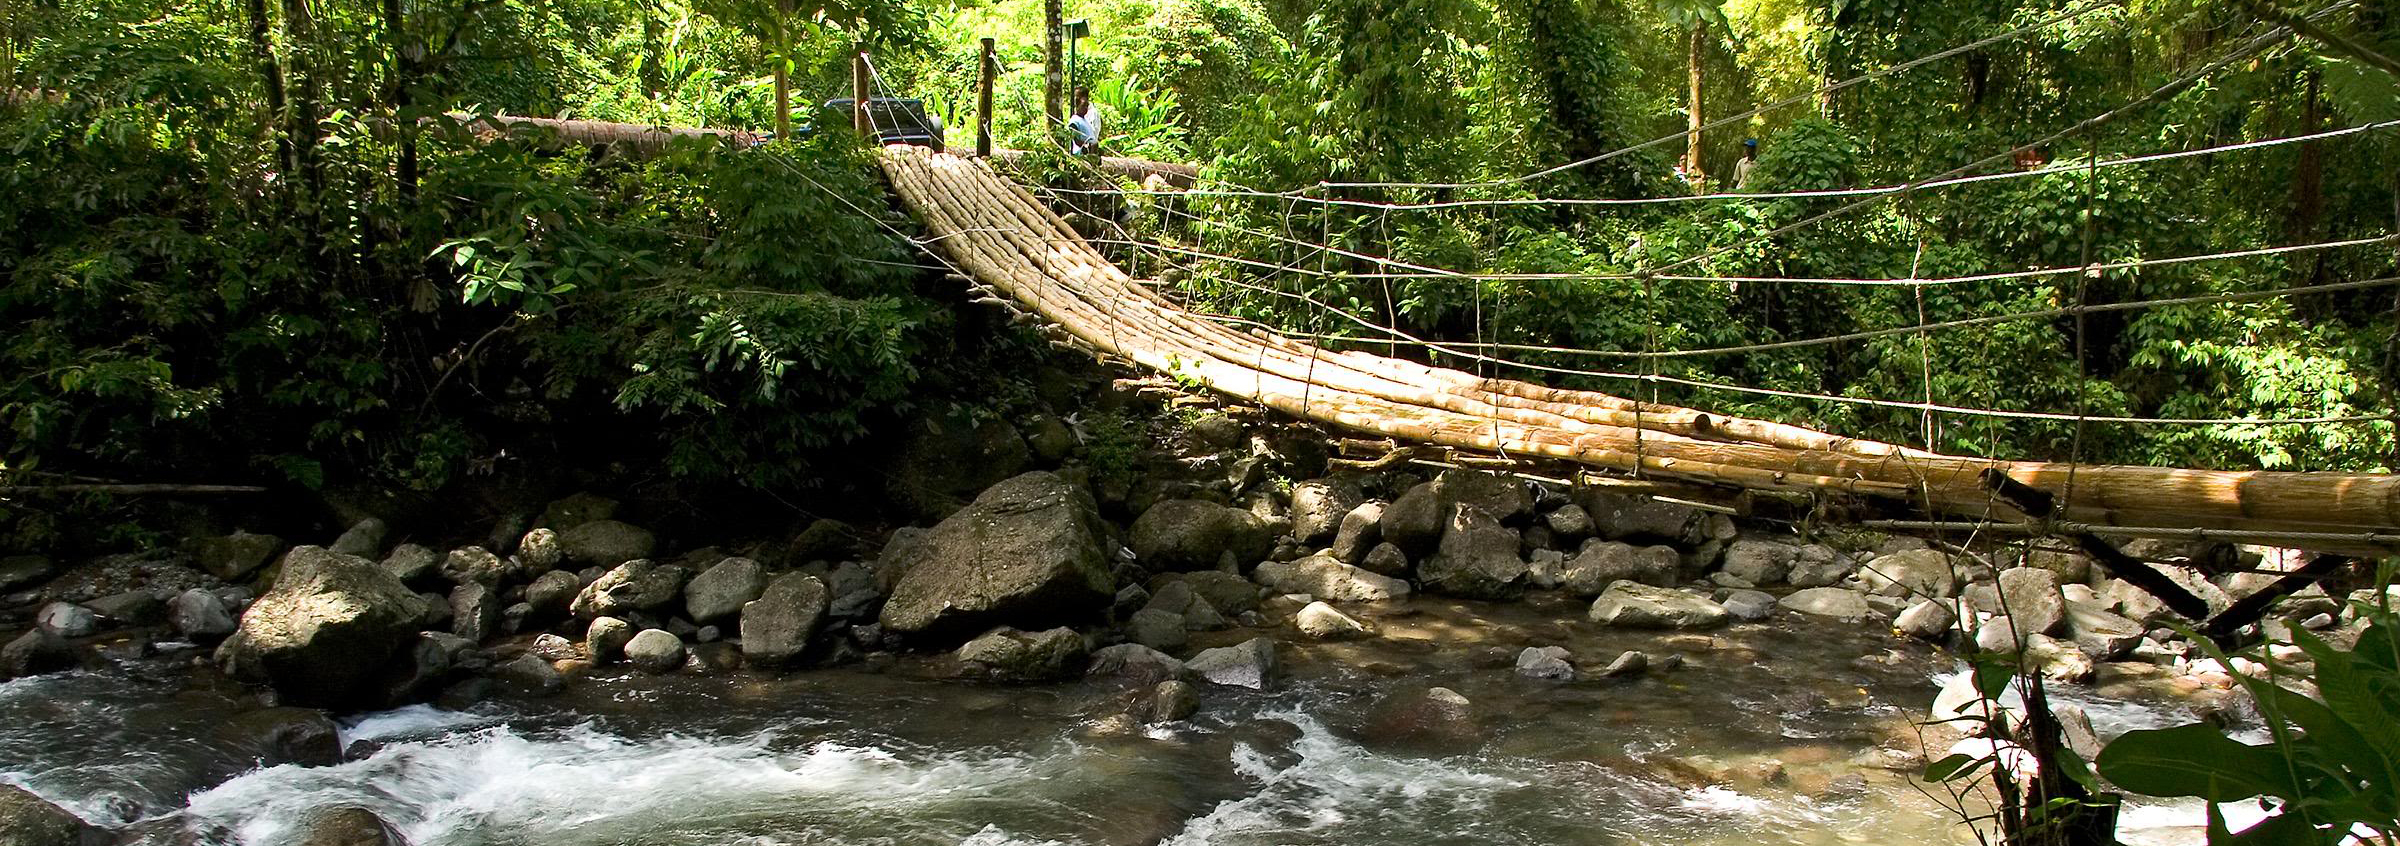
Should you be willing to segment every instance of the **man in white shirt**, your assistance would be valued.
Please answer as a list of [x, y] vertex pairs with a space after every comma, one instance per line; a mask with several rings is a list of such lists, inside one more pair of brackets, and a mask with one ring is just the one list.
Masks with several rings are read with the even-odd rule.
[[1733, 179], [1733, 189], [1737, 191], [1748, 190], [1752, 173], [1756, 164], [1758, 146], [1756, 138], [1745, 138], [1744, 143], [1744, 156], [1736, 164]]
[[1079, 86], [1073, 94], [1073, 111], [1068, 123], [1071, 134], [1070, 153], [1080, 155], [1097, 150], [1101, 129], [1101, 121], [1096, 106], [1091, 102], [1088, 89]]

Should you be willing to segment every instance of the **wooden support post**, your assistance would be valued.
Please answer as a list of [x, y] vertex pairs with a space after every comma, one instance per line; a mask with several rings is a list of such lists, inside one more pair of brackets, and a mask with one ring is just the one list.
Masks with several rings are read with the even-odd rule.
[[993, 150], [991, 133], [994, 91], [998, 64], [995, 53], [995, 38], [981, 38], [981, 53], [982, 59], [978, 97], [976, 156], [989, 159]]
[[2274, 603], [2353, 563], [2355, 559], [2336, 554], [2320, 554], [2298, 569], [2287, 574], [2263, 588], [2242, 598], [2204, 626], [2201, 633], [2222, 647], [2228, 645], [2235, 630], [2258, 621]]
[[[2070, 539], [2106, 573], [2136, 585], [2157, 598], [2171, 610], [2189, 619], [2197, 621], [2208, 617], [2209, 609], [2206, 603], [2163, 573], [2118, 549], [2115, 545], [2094, 534], [2084, 532], [2071, 534]], [[2037, 520], [2048, 520], [2054, 511], [2055, 497], [2047, 491], [2024, 484], [1997, 470], [1988, 469], [1983, 472], [1983, 482], [1998, 498]]]
[[861, 136], [868, 138], [871, 146], [876, 146], [868, 108], [871, 92], [871, 87], [865, 46], [862, 42], [857, 47], [853, 60], [853, 117], [854, 127]]

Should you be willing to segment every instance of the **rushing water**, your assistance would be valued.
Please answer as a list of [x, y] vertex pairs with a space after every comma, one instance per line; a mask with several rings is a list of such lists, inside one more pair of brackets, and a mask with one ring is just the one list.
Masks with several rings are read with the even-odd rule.
[[[1574, 608], [1560, 604], [1479, 606], [1423, 600], [1376, 613], [1385, 635], [1369, 642], [1285, 647], [1289, 681], [1270, 693], [1211, 688], [1194, 720], [1126, 733], [1098, 718], [1119, 693], [1103, 683], [1000, 687], [923, 678], [913, 662], [883, 674], [841, 669], [776, 677], [595, 675], [556, 699], [488, 703], [466, 713], [417, 706], [355, 718], [342, 726], [352, 760], [332, 767], [250, 766], [254, 752], [219, 727], [253, 705], [241, 692], [163, 660], [0, 684], [0, 774], [96, 821], [127, 826], [139, 843], [290, 844], [312, 811], [346, 805], [370, 808], [415, 844], [974, 844], [1929, 844], [1975, 842], [1941, 806], [1894, 767], [1949, 660], [1929, 650], [1829, 623], [1789, 621], [1700, 635], [1626, 634], [1568, 621]], [[1626, 647], [1685, 657], [1686, 667], [1640, 679], [1543, 684], [1491, 664], [1525, 643], [1562, 643], [1595, 668]], [[1386, 730], [1390, 698], [1447, 685], [1472, 699], [1477, 731], [1440, 742]], [[2129, 812], [2129, 840], [2162, 843], [2185, 839], [2197, 809], [2154, 805]], [[2171, 704], [2085, 698], [2105, 733], [2180, 719]]]

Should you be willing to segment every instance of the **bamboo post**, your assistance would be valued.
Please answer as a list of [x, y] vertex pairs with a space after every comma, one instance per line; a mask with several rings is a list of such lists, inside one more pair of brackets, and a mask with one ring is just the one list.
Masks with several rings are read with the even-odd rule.
[[852, 62], [853, 102], [853, 118], [854, 128], [863, 137], [869, 137], [871, 145], [875, 139], [871, 137], [872, 126], [868, 110], [871, 89], [865, 44], [859, 43]]
[[986, 37], [981, 39], [981, 52], [982, 60], [978, 93], [978, 108], [976, 154], [979, 158], [989, 158], [993, 151], [991, 132], [994, 91], [997, 69], [994, 38]]

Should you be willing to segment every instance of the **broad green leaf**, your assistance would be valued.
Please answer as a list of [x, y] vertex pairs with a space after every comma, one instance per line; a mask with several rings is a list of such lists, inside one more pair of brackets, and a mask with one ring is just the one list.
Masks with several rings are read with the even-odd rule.
[[2292, 799], [2300, 793], [2289, 776], [2285, 758], [2272, 747], [2246, 745], [2225, 737], [2218, 729], [2203, 723], [2171, 728], [2128, 732], [2109, 744], [2097, 759], [2099, 773], [2126, 790], [2152, 796], [2195, 796], [2215, 803], [2266, 795]]

